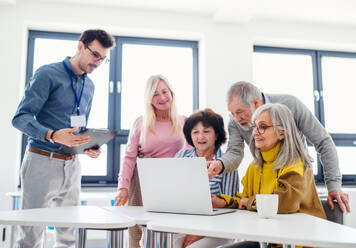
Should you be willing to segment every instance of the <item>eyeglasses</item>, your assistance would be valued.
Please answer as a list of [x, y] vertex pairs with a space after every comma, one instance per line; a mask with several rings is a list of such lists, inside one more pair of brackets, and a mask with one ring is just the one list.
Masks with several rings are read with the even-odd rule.
[[87, 45], [86, 48], [90, 51], [92, 55], [95, 59], [97, 61], [103, 61], [101, 62], [105, 63], [109, 62], [109, 59], [107, 57], [103, 57], [95, 51], [92, 51]]
[[238, 111], [234, 113], [239, 116], [241, 119], [242, 117], [245, 113], [247, 111]]
[[265, 133], [266, 129], [267, 129], [274, 126], [281, 126], [279, 125], [270, 125], [272, 126], [264, 125], [258, 126], [254, 125], [250, 126], [254, 129], [256, 129], [259, 134], [261, 135]]

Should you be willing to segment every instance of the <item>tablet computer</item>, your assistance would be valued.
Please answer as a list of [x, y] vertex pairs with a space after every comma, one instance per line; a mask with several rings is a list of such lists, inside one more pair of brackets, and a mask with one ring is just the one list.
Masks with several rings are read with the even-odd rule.
[[81, 131], [76, 135], [85, 136], [90, 136], [90, 139], [91, 138], [89, 142], [78, 146], [69, 147], [65, 145], [62, 145], [59, 150], [59, 153], [67, 155], [72, 155], [84, 153], [85, 150], [90, 149], [99, 149], [101, 145], [108, 143], [110, 140], [114, 138], [117, 133], [118, 132], [107, 130], [109, 129], [94, 129], [88, 128]]

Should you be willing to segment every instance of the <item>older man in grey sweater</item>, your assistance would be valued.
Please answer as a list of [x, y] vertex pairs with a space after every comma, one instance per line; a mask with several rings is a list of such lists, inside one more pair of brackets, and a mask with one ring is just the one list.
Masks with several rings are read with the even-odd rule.
[[228, 93], [228, 108], [232, 115], [228, 125], [229, 137], [227, 152], [218, 161], [211, 161], [208, 163], [209, 169], [209, 175], [213, 176], [223, 172], [229, 172], [237, 168], [243, 159], [244, 153], [244, 142], [249, 143], [252, 135], [251, 118], [254, 111], [260, 106], [266, 103], [280, 103], [286, 105], [293, 113], [296, 124], [302, 135], [310, 141], [315, 147], [316, 151], [320, 154], [320, 158], [324, 168], [324, 176], [328, 192], [328, 198], [329, 204], [332, 210], [334, 209], [333, 199], [337, 201], [342, 211], [350, 212], [348, 194], [341, 191], [341, 176], [338, 163], [338, 158], [334, 142], [330, 136], [322, 125], [302, 102], [294, 96], [278, 94], [274, 95], [261, 93], [259, 89], [250, 83], [244, 82], [238, 82], [231, 86]]

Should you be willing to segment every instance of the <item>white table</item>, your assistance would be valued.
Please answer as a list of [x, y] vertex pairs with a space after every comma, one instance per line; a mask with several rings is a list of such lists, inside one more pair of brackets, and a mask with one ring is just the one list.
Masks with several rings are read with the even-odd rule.
[[[93, 192], [81, 192], [80, 195], [80, 204], [83, 205], [87, 205], [88, 200], [98, 199], [102, 199], [109, 198], [104, 194]], [[7, 192], [6, 195], [7, 196], [12, 198], [12, 209], [15, 210], [19, 210], [20, 200], [22, 196], [22, 192], [20, 191], [14, 191], [12, 192]], [[11, 248], [14, 246], [15, 238], [16, 234], [15, 227], [13, 226], [11, 227], [10, 246]], [[85, 229], [80, 231], [83, 231], [81, 232], [79, 237], [84, 240], [86, 236], [86, 232]]]
[[[123, 230], [136, 224], [136, 220], [124, 215], [117, 214], [113, 215], [108, 211], [100, 207], [90, 206], [76, 206], [74, 207], [44, 208], [24, 210], [8, 211], [0, 211], [0, 223], [8, 225], [37, 226], [44, 226], [67, 227], [78, 228], [82, 234], [85, 229], [92, 229], [107, 230], [113, 233], [118, 230], [122, 232]], [[85, 236], [79, 235], [80, 238], [77, 241], [77, 247], [85, 247]], [[115, 246], [116, 247], [123, 247], [123, 241], [121, 238]]]
[[[134, 224], [146, 225], [150, 230], [160, 232], [183, 233], [233, 239], [241, 239], [262, 242], [267, 242], [318, 247], [330, 247], [347, 248], [356, 247], [356, 229], [352, 228], [300, 213], [296, 214], [280, 215], [272, 219], [265, 219], [259, 218], [255, 212], [238, 210], [238, 212], [214, 216], [206, 216], [160, 213], [153, 213], [145, 212], [142, 207], [107, 207], [80, 206], [76, 207], [71, 207], [38, 209], [11, 211], [0, 211], [0, 223], [11, 225], [20, 225], [43, 226], [51, 225], [61, 227], [75, 227], [81, 229], [120, 230], [136, 225]], [[110, 243], [116, 245], [122, 245], [122, 239], [118, 239], [118, 243]], [[78, 242], [79, 247], [84, 247], [80, 240]]]
[[356, 229], [328, 221], [308, 215], [299, 213], [293, 214], [277, 215], [277, 217], [272, 219], [263, 219], [258, 217], [256, 212], [244, 210], [238, 210], [238, 212], [214, 216], [179, 215], [175, 214], [161, 214], [161, 218], [155, 218], [147, 222], [147, 228], [156, 231], [191, 234], [233, 239], [241, 239], [260, 242], [267, 242], [318, 247], [325, 247], [352, 248], [356, 248]]
[[109, 212], [114, 216], [118, 215], [119, 216], [124, 215], [133, 219], [135, 219], [137, 225], [146, 225], [150, 220], [160, 218], [162, 215], [162, 213], [147, 212], [142, 208], [144, 207], [136, 206], [120, 206], [122, 207], [115, 206], [111, 206], [109, 207], [103, 207], [103, 209]]

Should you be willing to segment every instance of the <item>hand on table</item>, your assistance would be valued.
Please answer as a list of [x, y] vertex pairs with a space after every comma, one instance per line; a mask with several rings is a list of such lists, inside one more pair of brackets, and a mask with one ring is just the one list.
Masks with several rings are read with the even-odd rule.
[[227, 205], [226, 204], [225, 200], [213, 195], [211, 195], [212, 204], [213, 208], [223, 208]]
[[249, 198], [243, 198], [240, 200], [239, 209], [247, 209], [247, 205]]
[[120, 190], [119, 188], [118, 194], [115, 198], [115, 206], [121, 206], [125, 205], [128, 199], [128, 189], [126, 188], [121, 188]]

